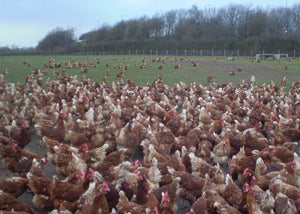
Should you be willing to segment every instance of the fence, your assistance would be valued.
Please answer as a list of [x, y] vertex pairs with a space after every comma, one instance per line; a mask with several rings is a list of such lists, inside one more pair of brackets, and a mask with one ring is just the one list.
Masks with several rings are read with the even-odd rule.
[[73, 55], [154, 55], [169, 56], [167, 55], [174, 56], [242, 56], [250, 56], [255, 57], [256, 54], [266, 53], [275, 54], [288, 54], [289, 57], [300, 57], [300, 50], [286, 51], [276, 50], [278, 51], [256, 50], [227, 50], [225, 49], [221, 50], [217, 50], [213, 49], [207, 50], [202, 49], [198, 50], [159, 50], [158, 49], [154, 50], [144, 50], [134, 49], [136, 50], [114, 51], [91, 52], [81, 52], [73, 53]]
[[156, 49], [144, 50], [136, 49], [134, 50], [129, 50], [111, 51], [89, 52], [74, 52], [70, 53], [60, 52], [40, 52], [36, 51], [26, 52], [14, 52], [14, 51], [2, 53], [0, 51], [0, 56], [19, 55], [29, 56], [30, 55], [156, 55], [169, 56], [167, 55], [174, 56], [242, 56], [246, 56], [255, 57], [256, 54], [260, 54], [264, 53], [269, 54], [288, 54], [289, 57], [300, 57], [300, 50], [295, 49], [291, 51], [278, 50], [274, 51], [266, 50], [228, 50], [224, 49], [222, 50], [208, 49], [210, 50], [205, 49], [201, 49], [187, 50], [189, 49], [181, 50], [160, 50]]

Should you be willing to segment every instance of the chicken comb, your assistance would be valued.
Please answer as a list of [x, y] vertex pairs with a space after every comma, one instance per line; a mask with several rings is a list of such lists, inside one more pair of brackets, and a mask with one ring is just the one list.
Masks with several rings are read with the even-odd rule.
[[275, 118], [275, 115], [273, 114], [272, 113], [271, 118], [274, 122]]
[[170, 203], [170, 199], [168, 193], [168, 191], [164, 192], [162, 192], [163, 198], [163, 204], [169, 204]]
[[171, 116], [174, 116], [176, 114], [176, 110], [175, 109], [171, 111]]
[[276, 155], [275, 154], [276, 147], [273, 145], [274, 146], [270, 146], [268, 147], [272, 150], [270, 151], [272, 155]]
[[23, 124], [24, 129], [25, 128], [29, 128], [29, 124], [28, 121], [25, 120]]
[[95, 172], [93, 169], [90, 168], [88, 169], [90, 173], [94, 176]]
[[87, 143], [84, 143], [83, 146], [83, 148], [82, 148], [84, 152], [88, 150], [88, 146]]
[[135, 160], [134, 162], [134, 166], [139, 167], [142, 165], [140, 163], [139, 160]]
[[84, 178], [85, 177], [85, 173], [82, 169], [80, 172], [80, 180]]
[[105, 182], [103, 182], [103, 186], [105, 187], [105, 192], [110, 191], [108, 184]]
[[62, 112], [62, 118], [65, 119], [67, 115], [67, 113], [63, 111]]

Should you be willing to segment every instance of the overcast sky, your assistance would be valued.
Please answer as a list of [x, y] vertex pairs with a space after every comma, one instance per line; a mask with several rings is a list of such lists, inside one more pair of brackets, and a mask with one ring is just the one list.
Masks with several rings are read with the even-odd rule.
[[122, 20], [128, 20], [134, 18], [138, 18], [144, 15], [150, 17], [157, 13], [162, 13], [174, 9], [189, 9], [194, 3], [199, 9], [212, 8], [219, 8], [231, 4], [241, 4], [254, 7], [259, 6], [263, 8], [272, 7], [285, 7], [287, 2], [288, 8], [300, 0], [274, 0], [270, 1], [260, 0], [211, 0], [207, 1], [201, 0], [0, 0], [1, 9], [0, 14], [0, 47], [6, 46], [29, 47], [34, 47], [52, 30], [57, 27], [61, 27], [65, 29], [74, 28], [77, 36], [92, 30], [105, 24], [112, 25]]

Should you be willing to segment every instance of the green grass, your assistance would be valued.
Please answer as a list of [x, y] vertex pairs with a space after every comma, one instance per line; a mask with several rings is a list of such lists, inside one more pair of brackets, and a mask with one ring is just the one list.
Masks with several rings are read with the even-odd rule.
[[[27, 76], [32, 74], [33, 69], [40, 69], [49, 73], [48, 77], [53, 78], [52, 70], [61, 70], [65, 69], [70, 76], [77, 75], [79, 80], [83, 75], [80, 71], [80, 68], [75, 68], [69, 69], [65, 67], [64, 62], [71, 62], [71, 60], [82, 63], [87, 63], [89, 66], [89, 71], [85, 75], [89, 78], [99, 82], [106, 76], [107, 70], [110, 70], [111, 75], [106, 77], [110, 83], [117, 81], [121, 81], [115, 77], [122, 69], [112, 67], [120, 65], [123, 67], [128, 63], [128, 68], [123, 77], [124, 80], [129, 79], [140, 85], [151, 84], [157, 77], [162, 77], [163, 83], [173, 85], [181, 81], [188, 84], [194, 82], [203, 84], [207, 84], [207, 77], [211, 75], [216, 83], [221, 84], [231, 82], [238, 85], [243, 79], [248, 83], [252, 75], [256, 75], [256, 81], [260, 83], [268, 83], [272, 80], [279, 84], [283, 76], [287, 76], [288, 86], [294, 82], [300, 80], [300, 60], [288, 61], [282, 58], [281, 63], [273, 60], [264, 60], [259, 63], [253, 62], [249, 59], [245, 57], [231, 61], [224, 57], [219, 57], [216, 63], [213, 62], [216, 57], [193, 57], [167, 56], [167, 61], [162, 70], [158, 69], [160, 62], [151, 62], [156, 56], [141, 56], [137, 55], [123, 56], [87, 56], [12, 56], [0, 58], [0, 68], [1, 74], [6, 67], [8, 72], [4, 79], [8, 82], [19, 82], [24, 83]], [[62, 68], [56, 69], [44, 68], [44, 63], [48, 63], [49, 59], [53, 59], [57, 62], [62, 62]], [[97, 58], [100, 62], [95, 69], [90, 66], [90, 62]], [[140, 69], [144, 57], [150, 63], [145, 69]], [[177, 59], [181, 64], [180, 69], [173, 69]], [[197, 67], [193, 67], [189, 60], [197, 61], [199, 65]], [[234, 71], [236, 75], [232, 76], [228, 74], [230, 70]], [[241, 72], [236, 71], [241, 65], [243, 69]], [[22, 64], [25, 61], [29, 62], [30, 66]], [[107, 62], [111, 63], [109, 67], [105, 67]], [[288, 64], [288, 69], [285, 71], [285, 64]], [[134, 64], [138, 64], [137, 68]]]

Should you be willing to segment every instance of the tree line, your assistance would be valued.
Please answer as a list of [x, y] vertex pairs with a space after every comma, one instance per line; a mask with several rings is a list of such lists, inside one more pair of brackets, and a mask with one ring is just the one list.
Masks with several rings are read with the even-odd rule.
[[219, 9], [212, 8], [206, 9], [199, 9], [195, 4], [189, 10], [172, 10], [162, 14], [156, 14], [151, 17], [144, 16], [139, 18], [121, 21], [112, 26], [103, 26], [98, 29], [84, 34], [80, 36], [82, 43], [79, 47], [84, 51], [94, 51], [140, 49], [168, 49], [172, 50], [179, 49], [227, 49], [232, 50], [237, 49], [244, 50], [248, 50], [252, 49], [257, 50], [292, 50], [296, 47], [300, 47], [300, 4], [296, 4], [289, 8], [271, 8], [263, 9], [258, 7], [253, 9], [251, 6], [232, 4]]
[[108, 25], [104, 25], [97, 29], [83, 34], [79, 37], [79, 41], [75, 39], [74, 29], [67, 29], [57, 28], [52, 31], [42, 40], [37, 44], [36, 51], [87, 52], [139, 50], [162, 50], [166, 49], [171, 50], [198, 49], [255, 50], [278, 51], [276, 50], [291, 51], [300, 46], [300, 3], [297, 3], [288, 8], [281, 7], [275, 8], [265, 8], [247, 6], [238, 4], [231, 4], [225, 7], [218, 9], [214, 8], [200, 9], [195, 5], [188, 9], [171, 10], [164, 13], [156, 13], [152, 17], [144, 16], [128, 20], [122, 20], [112, 26]]

